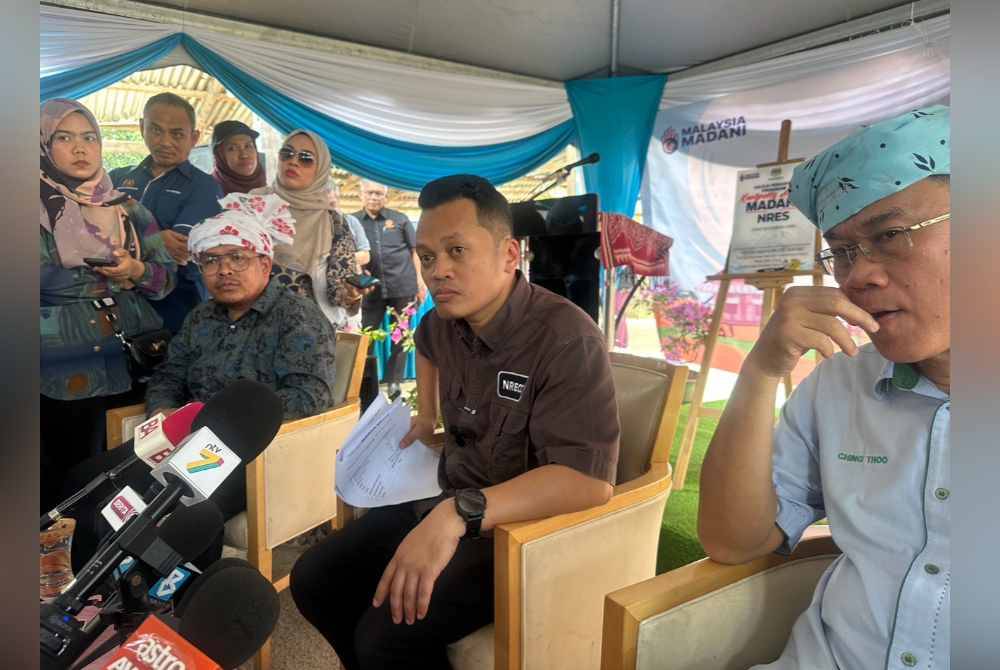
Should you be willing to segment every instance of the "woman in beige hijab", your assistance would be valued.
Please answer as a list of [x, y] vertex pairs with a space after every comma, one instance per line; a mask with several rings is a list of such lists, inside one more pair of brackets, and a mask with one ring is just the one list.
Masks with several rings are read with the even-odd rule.
[[295, 222], [296, 235], [292, 246], [280, 245], [276, 248], [273, 272], [277, 280], [299, 294], [314, 299], [334, 326], [343, 329], [349, 316], [357, 314], [360, 308], [362, 294], [344, 280], [358, 271], [355, 255], [356, 247], [348, 227], [342, 216], [330, 207], [329, 182], [332, 164], [328, 147], [320, 137], [311, 131], [299, 129], [293, 131], [286, 137], [278, 154], [278, 167], [275, 180], [270, 186], [250, 191], [255, 194], [275, 193], [287, 202]]

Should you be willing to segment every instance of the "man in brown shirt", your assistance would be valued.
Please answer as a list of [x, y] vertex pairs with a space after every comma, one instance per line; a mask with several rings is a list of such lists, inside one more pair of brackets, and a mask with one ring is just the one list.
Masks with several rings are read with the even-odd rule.
[[496, 525], [572, 512], [602, 504], [610, 498], [618, 460], [619, 425], [609, 360], [600, 331], [584, 312], [568, 301], [526, 281], [519, 271], [519, 246], [512, 236], [508, 201], [485, 179], [458, 174], [431, 182], [421, 192], [422, 217], [417, 233], [417, 251], [424, 279], [435, 300], [436, 309], [424, 317], [416, 334], [419, 411], [401, 447], [418, 440], [430, 441], [440, 411], [447, 432], [438, 474], [444, 493], [436, 499], [374, 509], [302, 556], [292, 571], [292, 593], [301, 612], [331, 643], [346, 668], [447, 668], [446, 646], [490, 622], [493, 617], [493, 548], [489, 533]]

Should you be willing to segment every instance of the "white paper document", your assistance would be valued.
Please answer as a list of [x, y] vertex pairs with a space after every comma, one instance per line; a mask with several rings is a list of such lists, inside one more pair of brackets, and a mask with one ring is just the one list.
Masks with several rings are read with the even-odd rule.
[[336, 465], [336, 494], [348, 504], [356, 507], [371, 508], [397, 504], [432, 497], [441, 493], [437, 478], [439, 454], [418, 440], [404, 450], [398, 445], [410, 428], [410, 410], [401, 398], [390, 404], [381, 393], [363, 415], [338, 454]]

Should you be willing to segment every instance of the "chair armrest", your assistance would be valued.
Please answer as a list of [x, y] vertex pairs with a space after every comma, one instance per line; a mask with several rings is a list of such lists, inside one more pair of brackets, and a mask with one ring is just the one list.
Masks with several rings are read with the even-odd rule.
[[337, 454], [360, 416], [360, 402], [355, 400], [345, 402], [322, 414], [288, 422], [282, 425], [272, 443], [254, 460], [247, 464], [246, 473], [248, 526], [248, 542], [252, 549], [271, 548], [336, 516], [335, 465]]
[[124, 435], [123, 426], [125, 420], [131, 417], [138, 416], [145, 416], [145, 404], [141, 403], [132, 405], [110, 409], [106, 413], [106, 448], [109, 450], [117, 447], [123, 444], [128, 438]]
[[[595, 644], [600, 634], [600, 616], [604, 594], [634, 581], [653, 575], [663, 509], [672, 482], [668, 465], [659, 463], [644, 475], [616, 488], [610, 501], [597, 507], [537, 520], [504, 524], [495, 527], [495, 668], [523, 668], [522, 654], [544, 667], [550, 661], [565, 667], [594, 667], [600, 652]], [[593, 641], [593, 645], [578, 645], [581, 639]], [[581, 575], [595, 575], [592, 580]]]
[[740, 565], [721, 564], [706, 558], [608, 594], [605, 600], [602, 654], [602, 670], [617, 670], [621, 668], [635, 668], [639, 625], [654, 616], [713, 593], [754, 575], [800, 560], [840, 553], [830, 536], [828, 526], [813, 526], [807, 532], [806, 537], [790, 556], [768, 555]]
[[652, 468], [640, 477], [615, 487], [611, 499], [605, 504], [587, 509], [546, 518], [498, 525], [495, 529], [495, 536], [505, 535], [522, 544], [549, 534], [600, 518], [616, 512], [648, 499], [670, 488], [671, 484], [669, 469], [665, 464], [655, 464]]

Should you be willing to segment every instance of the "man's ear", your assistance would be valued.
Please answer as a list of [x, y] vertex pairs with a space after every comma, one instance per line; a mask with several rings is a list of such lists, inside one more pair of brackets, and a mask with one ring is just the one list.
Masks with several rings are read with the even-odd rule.
[[512, 273], [520, 267], [521, 253], [520, 243], [515, 237], [508, 237], [505, 241], [506, 246], [505, 253], [505, 261], [504, 266], [505, 270]]
[[193, 145], [197, 145], [200, 138], [200, 131], [196, 129], [193, 129], [192, 132]]

